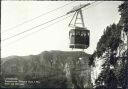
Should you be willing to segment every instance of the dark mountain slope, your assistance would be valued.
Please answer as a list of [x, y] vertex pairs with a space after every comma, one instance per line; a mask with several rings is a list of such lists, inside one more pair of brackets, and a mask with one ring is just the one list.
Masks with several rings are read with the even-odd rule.
[[[80, 69], [86, 68], [84, 69], [88, 70], [89, 66], [88, 68], [89, 57], [90, 55], [80, 51], [72, 51], [74, 52], [68, 51], [44, 51], [38, 55], [20, 56], [15, 56], [7, 57], [2, 59], [2, 73], [3, 77], [16, 77], [20, 80], [37, 80], [41, 82], [41, 86], [44, 87], [52, 87], [59, 88], [68, 86], [72, 87], [73, 85], [73, 83], [71, 79], [72, 73], [72, 68], [74, 69], [78, 69], [81, 71], [76, 71], [74, 70], [76, 74], [78, 72], [77, 76], [83, 73], [83, 70]], [[70, 83], [72, 85], [69, 85], [69, 81]], [[82, 60], [78, 59], [81, 58], [82, 58]], [[69, 80], [67, 77], [70, 77]], [[84, 85], [85, 84], [81, 85], [84, 86]], [[79, 86], [81, 86], [80, 84]], [[69, 76], [68, 75], [69, 73]], [[78, 79], [77, 80], [78, 82]]]

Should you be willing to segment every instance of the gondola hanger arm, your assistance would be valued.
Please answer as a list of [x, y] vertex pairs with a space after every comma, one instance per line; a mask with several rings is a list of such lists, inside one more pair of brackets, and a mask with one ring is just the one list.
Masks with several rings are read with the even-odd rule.
[[83, 4], [79, 6], [74, 7], [71, 11], [67, 12], [67, 14], [73, 13], [78, 11], [83, 8], [88, 6], [92, 4], [88, 3], [87, 4]]

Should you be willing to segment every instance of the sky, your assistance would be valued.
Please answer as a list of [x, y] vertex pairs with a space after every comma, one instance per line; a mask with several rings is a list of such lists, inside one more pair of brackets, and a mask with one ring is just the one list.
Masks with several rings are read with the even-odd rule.
[[[74, 1], [76, 2], [70, 1], [2, 1], [1, 4], [1, 40], [5, 39], [9, 37], [36, 26], [56, 18], [65, 14], [69, 11], [75, 6], [82, 4], [86, 4], [90, 2], [90, 3], [95, 1]], [[21, 35], [16, 36], [16, 37], [3, 41], [1, 41], [1, 58], [14, 55], [22, 56], [29, 55], [36, 55], [44, 51], [56, 50], [67, 51], [82, 51], [77, 49], [73, 50], [69, 48], [69, 33], [70, 29], [73, 29], [71, 27], [67, 27], [73, 15], [73, 13], [50, 23], [46, 24], [32, 30]], [[123, 2], [119, 1], [103, 1], [100, 3], [98, 2], [99, 4], [95, 4], [82, 9], [84, 19], [85, 27], [90, 30], [90, 44], [89, 48], [84, 50], [84, 52], [91, 54], [96, 50], [97, 43], [102, 35], [105, 28], [111, 24], [120, 22], [119, 21], [120, 17], [118, 10], [118, 6]], [[42, 16], [39, 15], [48, 12], [64, 5], [70, 3], [72, 4], [67, 5], [64, 7]], [[20, 24], [22, 23], [29, 20], [30, 20], [29, 22], [22, 25]], [[31, 19], [38, 17], [36, 16], [41, 16], [39, 18], [32, 20]], [[11, 28], [15, 26], [18, 26], [14, 29]], [[58, 21], [60, 22], [55, 22]]]

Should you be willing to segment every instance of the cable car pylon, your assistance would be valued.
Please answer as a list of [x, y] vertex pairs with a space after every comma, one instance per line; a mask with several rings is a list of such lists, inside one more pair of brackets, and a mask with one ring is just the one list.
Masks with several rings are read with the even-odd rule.
[[69, 24], [70, 25], [68, 26], [73, 28], [69, 31], [70, 45], [69, 47], [73, 49], [73, 48], [78, 49], [83, 49], [83, 50], [88, 48], [89, 46], [90, 36], [90, 32], [85, 26], [82, 12], [82, 8], [86, 7], [90, 5], [90, 3], [86, 3], [88, 4], [84, 4], [76, 7], [67, 13], [67, 14], [74, 13], [74, 14]]

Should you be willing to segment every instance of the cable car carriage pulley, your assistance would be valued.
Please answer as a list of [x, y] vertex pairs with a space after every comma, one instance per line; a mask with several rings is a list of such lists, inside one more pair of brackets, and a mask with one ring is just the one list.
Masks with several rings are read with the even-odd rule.
[[69, 31], [70, 45], [69, 47], [73, 49], [73, 48], [80, 49], [87, 49], [89, 47], [90, 35], [90, 31], [85, 27], [83, 18], [82, 9], [81, 11], [82, 8], [87, 6], [91, 4], [90, 3], [83, 5], [81, 5], [78, 7], [68, 12], [67, 14], [71, 13], [75, 13], [74, 14], [69, 24], [70, 27], [72, 27], [74, 28]]

